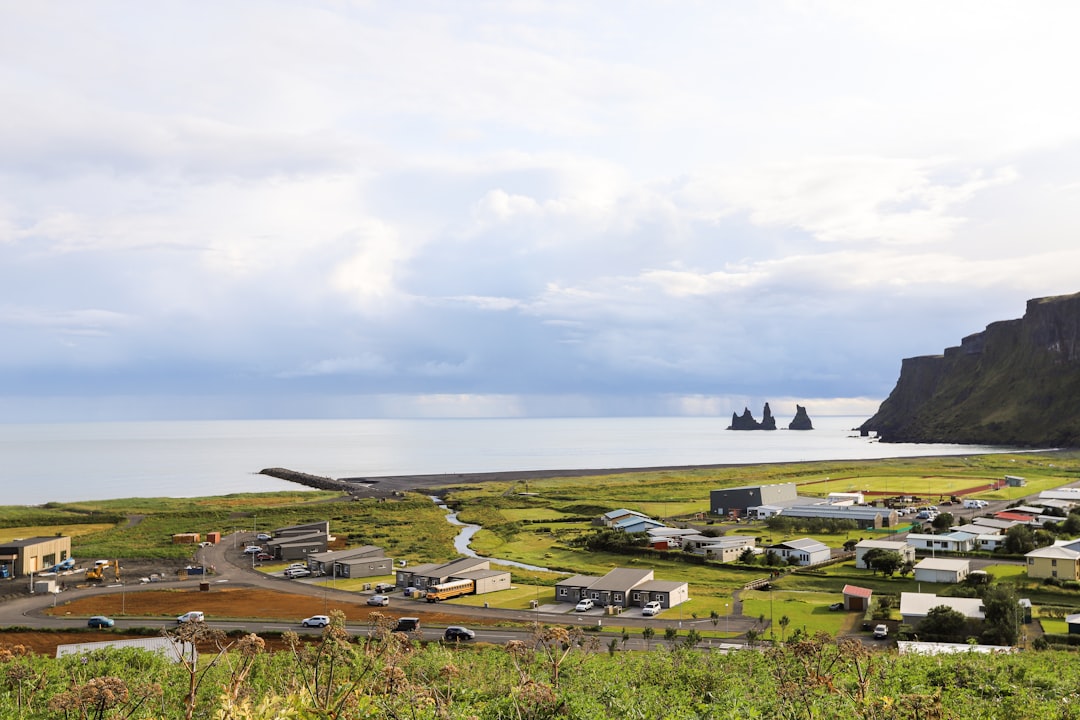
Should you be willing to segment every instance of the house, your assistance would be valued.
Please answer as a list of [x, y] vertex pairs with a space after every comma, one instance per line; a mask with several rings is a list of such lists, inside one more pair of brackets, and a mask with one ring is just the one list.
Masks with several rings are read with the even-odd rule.
[[994, 518], [981, 517], [977, 517], [972, 519], [972, 524], [996, 529], [1001, 532], [1005, 532], [1012, 527], [1020, 523], [1013, 520], [1006, 520]]
[[901, 592], [900, 613], [904, 623], [916, 625], [929, 614], [931, 609], [942, 606], [948, 607], [964, 615], [967, 619], [976, 620], [984, 620], [984, 609], [980, 598], [961, 598], [938, 596], [932, 593], [921, 593]]
[[970, 571], [970, 561], [961, 559], [937, 558], [925, 558], [914, 566], [914, 579], [920, 582], [956, 584], [963, 581], [968, 575]]
[[643, 519], [647, 520], [651, 519], [646, 515], [639, 512], [626, 509], [618, 509], [602, 514], [593, 524], [599, 524], [608, 527], [614, 527], [619, 521], [631, 518]]
[[474, 594], [482, 594], [510, 588], [511, 575], [509, 571], [501, 570], [491, 570], [489, 560], [469, 557], [441, 564], [423, 564], [408, 568], [399, 568], [396, 573], [396, 587], [414, 587], [425, 591], [434, 585], [456, 580], [474, 580]]
[[1068, 634], [1080, 634], [1080, 614], [1071, 614], [1066, 616], [1065, 620], [1068, 628]]
[[620, 530], [627, 533], [633, 533], [646, 532], [649, 530], [664, 527], [663, 523], [646, 517], [639, 517], [632, 515], [620, 519], [610, 526], [613, 529]]
[[865, 506], [854, 506], [834, 505], [826, 503], [820, 503], [809, 505], [797, 505], [784, 508], [780, 514], [785, 517], [833, 519], [853, 521], [860, 529], [881, 529], [887, 527], [895, 527], [898, 523], [898, 514], [894, 509]]
[[1024, 477], [1009, 475], [1004, 476], [1005, 484], [1009, 487], [1021, 487], [1026, 485], [1026, 480]]
[[850, 585], [845, 585], [842, 591], [844, 607], [845, 610], [852, 611], [865, 611], [869, 609], [871, 602], [873, 591], [871, 589]]
[[862, 505], [864, 502], [864, 494], [856, 492], [830, 492], [826, 498], [826, 502], [832, 505]]
[[697, 554], [703, 554], [708, 558], [727, 563], [737, 562], [747, 549], [756, 550], [756, 536], [733, 535], [713, 538], [709, 538], [710, 542], [701, 543], [698, 547]]
[[786, 562], [802, 566], [815, 565], [826, 562], [831, 558], [831, 551], [829, 547], [818, 541], [808, 538], [802, 538], [768, 546], [768, 550], [775, 552]]
[[6, 568], [9, 577], [21, 577], [51, 570], [57, 565], [71, 558], [71, 539], [67, 536], [57, 535], [55, 536], [41, 536], [8, 541], [0, 544], [0, 567]]
[[1033, 524], [1040, 524], [1037, 519], [1038, 515], [1027, 513], [1012, 511], [1003, 511], [995, 513], [993, 517], [998, 520], [1011, 521], [1015, 523], [1032, 525]]
[[856, 567], [866, 568], [867, 566], [863, 559], [868, 552], [875, 549], [891, 552], [896, 552], [900, 554], [903, 562], [915, 562], [915, 547], [904, 541], [874, 540], [863, 540], [856, 544], [855, 549], [855, 563]]
[[579, 575], [563, 580], [556, 584], [556, 600], [560, 602], [576, 603], [583, 599], [592, 599], [597, 605], [626, 607], [641, 606], [651, 601], [657, 601], [665, 608], [670, 608], [688, 600], [688, 585], [684, 582], [654, 580], [652, 570], [615, 568], [602, 577]]
[[999, 534], [981, 534], [976, 536], [975, 543], [975, 549], [988, 552], [993, 552], [1003, 547], [1006, 541], [1006, 536]]
[[649, 544], [656, 549], [669, 549], [680, 548], [682, 545], [682, 538], [688, 536], [698, 535], [698, 530], [687, 528], [673, 528], [664, 526], [645, 530], [649, 537]]
[[1018, 648], [1007, 646], [1001, 646], [961, 643], [919, 642], [907, 641], [901, 641], [897, 642], [898, 654], [936, 655], [966, 653], [989, 654], [1012, 654], [1018, 652]]
[[156, 652], [174, 663], [180, 663], [183, 658], [189, 658], [194, 665], [198, 658], [197, 649], [193, 643], [175, 640], [162, 636], [142, 638], [67, 644], [58, 645], [56, 651], [56, 658], [72, 655], [87, 655], [99, 650], [111, 648], [135, 648], [152, 652]]
[[1080, 580], [1080, 541], [1072, 541], [1066, 544], [1055, 544], [1050, 546], [1039, 548], [1025, 554], [1028, 577], [1034, 579], [1057, 578], [1063, 580]]
[[[364, 558], [380, 558], [386, 560], [384, 550], [380, 547], [369, 545], [363, 545], [355, 548], [317, 553], [312, 553], [307, 556], [307, 568], [317, 575], [335, 575], [339, 577], [360, 577], [372, 575], [346, 575], [341, 572], [341, 568], [334, 569], [335, 563], [342, 563], [350, 560]], [[392, 569], [392, 561], [385, 572], [372, 574], [388, 574]]]
[[915, 533], [909, 533], [906, 540], [917, 550], [924, 550], [938, 552], [970, 552], [974, 547], [976, 535], [964, 532], [957, 532], [939, 535]]
[[747, 517], [748, 508], [766, 505], [779, 505], [784, 506], [799, 501], [796, 484], [792, 483], [783, 483], [779, 484], [750, 486], [719, 489], [710, 491], [710, 511], [716, 516]]
[[312, 523], [278, 528], [273, 531], [273, 538], [266, 542], [267, 549], [276, 559], [284, 561], [293, 561], [300, 560], [306, 563], [307, 557], [313, 553], [323, 553], [327, 551], [331, 539], [328, 520]]

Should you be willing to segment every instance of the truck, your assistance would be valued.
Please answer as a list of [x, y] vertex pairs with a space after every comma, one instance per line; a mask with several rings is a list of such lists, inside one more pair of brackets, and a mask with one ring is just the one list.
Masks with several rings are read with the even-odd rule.
[[475, 584], [473, 580], [469, 579], [455, 580], [430, 586], [427, 592], [426, 597], [427, 602], [432, 603], [473, 593], [475, 589]]

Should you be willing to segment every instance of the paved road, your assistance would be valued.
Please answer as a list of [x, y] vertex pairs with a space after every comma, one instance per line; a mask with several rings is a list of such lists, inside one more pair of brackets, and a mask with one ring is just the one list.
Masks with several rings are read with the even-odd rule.
[[[652, 644], [656, 645], [669, 626], [681, 630], [697, 629], [702, 632], [720, 630], [741, 634], [758, 624], [755, 618], [731, 616], [722, 619], [714, 626], [711, 620], [680, 617], [677, 610], [671, 610], [657, 618], [643, 618], [636, 609], [620, 616], [604, 616], [602, 609], [583, 613], [545, 610], [510, 610], [439, 603], [435, 612], [459, 617], [461, 624], [494, 618], [525, 623], [589, 626], [625, 627], [631, 635], [639, 636], [643, 627], [650, 626], [656, 631]], [[241, 587], [255, 587], [328, 599], [336, 603], [364, 604], [369, 594], [334, 589], [303, 579], [292, 580], [262, 572], [252, 567], [250, 556], [242, 553], [244, 546], [255, 541], [255, 532], [240, 531], [223, 538], [219, 544], [198, 550], [199, 563], [215, 569], [215, 575], [166, 583], [166, 587], [196, 588], [201, 581]], [[54, 617], [43, 612], [57, 601], [54, 596], [41, 594], [0, 603], [0, 626], [20, 626], [38, 628], [85, 628], [85, 619]], [[109, 584], [65, 591], [60, 598], [80, 597], [161, 589], [163, 584]], [[219, 626], [253, 631], [285, 629], [301, 630], [298, 625], [269, 621], [219, 621]], [[417, 616], [423, 618], [429, 613], [427, 604], [410, 602], [407, 609], [392, 606], [386, 613], [395, 616]], [[117, 620], [117, 627], [146, 627], [147, 620]], [[480, 630], [486, 637], [488, 630]]]

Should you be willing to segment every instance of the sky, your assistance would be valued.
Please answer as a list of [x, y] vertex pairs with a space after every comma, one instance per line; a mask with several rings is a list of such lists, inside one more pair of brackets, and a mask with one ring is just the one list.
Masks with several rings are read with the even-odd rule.
[[1080, 5], [1070, 2], [818, 2], [510, 0], [410, 1], [0, 2], [0, 422], [314, 417], [725, 416], [768, 402], [781, 420], [802, 403], [812, 414], [871, 415], [895, 385], [903, 357], [937, 354], [994, 321], [1021, 317], [1027, 299], [1080, 292], [1080, 94], [1075, 93]]

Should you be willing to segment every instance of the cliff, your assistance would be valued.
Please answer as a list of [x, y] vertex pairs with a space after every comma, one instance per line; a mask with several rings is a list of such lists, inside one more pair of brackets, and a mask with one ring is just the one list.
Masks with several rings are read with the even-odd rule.
[[992, 323], [982, 332], [963, 338], [960, 346], [946, 349], [943, 355], [904, 358], [896, 386], [874, 416], [859, 427], [863, 434], [874, 431], [885, 442], [942, 442], [1047, 447], [1080, 447], [1080, 293], [1072, 295], [1029, 300], [1023, 318]]
[[804, 406], [796, 405], [796, 414], [788, 426], [788, 430], [813, 430], [812, 422]]
[[733, 430], [776, 430], [777, 427], [775, 418], [772, 415], [768, 402], [765, 402], [763, 410], [763, 418], [761, 422], [755, 420], [748, 408], [744, 408], [744, 413], [740, 416], [733, 412], [732, 419], [732, 424], [726, 429]]

